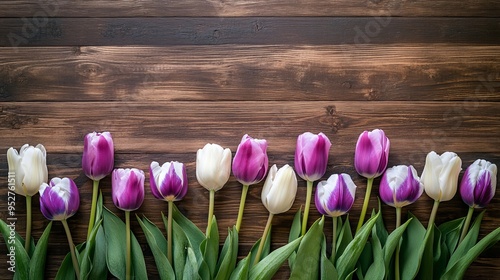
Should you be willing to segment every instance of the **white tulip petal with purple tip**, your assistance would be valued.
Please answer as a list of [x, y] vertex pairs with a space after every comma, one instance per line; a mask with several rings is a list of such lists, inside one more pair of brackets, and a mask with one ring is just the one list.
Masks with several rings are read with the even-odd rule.
[[462, 179], [460, 187], [460, 193], [464, 202], [471, 207], [478, 208], [484, 208], [491, 200], [493, 198], [496, 191], [497, 171], [497, 166], [485, 160], [478, 159], [467, 168]]
[[327, 181], [322, 181], [318, 183], [315, 196], [315, 204], [318, 211], [322, 214], [331, 217], [336, 217], [346, 214], [351, 208], [355, 198], [356, 185], [348, 174], [343, 173], [341, 174], [334, 174], [329, 177]]
[[47, 219], [61, 221], [73, 216], [78, 210], [80, 203], [80, 199], [78, 189], [74, 181], [68, 178], [58, 178], [56, 177], [51, 180], [49, 184], [42, 184], [39, 191], [40, 195], [40, 209], [42, 213]]
[[179, 162], [166, 162], [160, 167], [159, 163], [154, 161], [150, 166], [150, 187], [153, 194], [157, 199], [169, 201], [177, 201], [182, 199], [186, 195], [188, 188], [187, 172], [186, 171], [185, 165]]

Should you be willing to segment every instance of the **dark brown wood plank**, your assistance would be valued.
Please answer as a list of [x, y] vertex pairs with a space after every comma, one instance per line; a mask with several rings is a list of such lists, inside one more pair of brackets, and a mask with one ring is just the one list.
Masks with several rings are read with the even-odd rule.
[[267, 1], [203, 1], [197, 0], [175, 1], [155, 1], [151, 0], [141, 1], [122, 1], [118, 2], [109, 0], [101, 1], [93, 0], [81, 2], [57, 0], [27, 1], [11, 1], [5, 0], [0, 3], [0, 17], [31, 17], [36, 13], [43, 12], [51, 16], [70, 17], [104, 17], [108, 16], [123, 17], [189, 16], [365, 16], [382, 15], [405, 16], [482, 16], [486, 17], [497, 16], [500, 12], [500, 2], [496, 0], [489, 1], [485, 0], [476, 1], [472, 0], [457, 1], [447, 0], [405, 1], [395, 0], [381, 1], [377, 0], [363, 1], [356, 1], [342, 0], [333, 2], [316, 0], [302, 1], [289, 1], [285, 2], [277, 0]]
[[264, 101], [269, 100], [322, 101], [378, 100], [439, 101], [465, 101], [469, 102], [500, 101], [500, 46], [399, 44], [395, 45], [372, 45], [294, 46], [284, 45], [270, 46], [266, 45], [248, 46], [236, 45], [208, 46], [130, 47], [53, 47], [19, 48], [17, 52], [9, 48], [0, 48], [0, 101], [117, 101], [121, 100], [138, 101]]
[[291, 44], [295, 45], [306, 44], [322, 45], [327, 44], [349, 44], [440, 43], [483, 44], [500, 45], [500, 18], [453, 18], [441, 17], [437, 18], [381, 17], [235, 17], [213, 18], [202, 17], [132, 18], [56, 18], [37, 19], [36, 23], [31, 20], [16, 18], [0, 18], [0, 47], [44, 46], [133, 45], [208, 45], [231, 44]]

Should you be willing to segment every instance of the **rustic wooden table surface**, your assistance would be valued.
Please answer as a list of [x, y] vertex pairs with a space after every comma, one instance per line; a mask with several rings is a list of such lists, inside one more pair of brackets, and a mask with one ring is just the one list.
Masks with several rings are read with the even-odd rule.
[[[46, 146], [49, 177], [66, 176], [75, 180], [81, 191], [81, 209], [69, 222], [76, 244], [85, 239], [91, 196], [91, 183], [80, 170], [84, 135], [89, 132], [107, 130], [113, 134], [116, 152], [115, 167], [135, 167], [148, 171], [149, 162], [177, 160], [187, 164], [190, 189], [185, 199], [176, 205], [201, 228], [205, 228], [209, 193], [197, 183], [195, 175], [195, 152], [207, 142], [218, 143], [234, 152], [243, 134], [268, 139], [270, 164], [293, 164], [296, 137], [304, 131], [324, 132], [333, 142], [326, 174], [348, 172], [359, 187], [351, 216], [352, 223], [358, 220], [366, 182], [353, 169], [354, 148], [358, 135], [364, 130], [383, 128], [391, 141], [389, 165], [413, 164], [421, 174], [426, 154], [430, 151], [454, 151], [463, 159], [463, 169], [480, 157], [500, 165], [500, 0], [429, 1], [370, 0], [306, 1], [152, 1], [65, 1], [61, 0], [17, 1], [2, 0], [0, 6], [0, 186], [7, 186], [6, 150], [10, 147], [41, 143]], [[240, 240], [240, 255], [246, 254], [263, 230], [268, 215], [260, 201], [260, 184], [250, 189]], [[232, 176], [226, 186], [216, 194], [215, 213], [224, 239], [225, 229], [235, 223], [241, 188]], [[500, 248], [498, 244], [483, 253], [467, 272], [467, 279], [500, 279]], [[299, 180], [299, 190], [292, 210], [274, 219], [272, 242], [274, 248], [285, 244], [294, 212], [305, 202], [305, 181]], [[50, 237], [46, 277], [52, 279], [68, 248], [62, 226], [56, 223]], [[451, 201], [441, 204], [436, 223], [465, 216], [467, 208], [458, 195]], [[148, 183], [145, 202], [138, 212], [161, 226], [160, 211], [166, 211], [167, 204], [152, 198]], [[484, 216], [481, 237], [500, 225], [500, 188]], [[433, 202], [425, 195], [406, 209], [426, 223]], [[158, 278], [153, 258], [137, 223], [133, 221], [133, 229], [143, 247], [150, 278]], [[38, 210], [40, 205], [35, 198], [33, 235], [38, 239], [47, 222]], [[106, 206], [123, 218], [123, 214], [112, 205], [108, 176], [101, 184]], [[1, 279], [12, 277], [6, 270], [6, 250], [3, 239], [0, 243]], [[18, 199], [18, 231], [25, 232], [24, 200]], [[395, 222], [392, 208], [383, 205], [384, 220], [391, 231]], [[0, 218], [6, 218], [6, 187], [0, 189]], [[275, 279], [286, 279], [290, 272], [283, 266]], [[369, 207], [377, 207], [376, 186]], [[327, 236], [332, 233], [329, 219], [324, 227]], [[313, 207], [311, 221], [319, 217]]]

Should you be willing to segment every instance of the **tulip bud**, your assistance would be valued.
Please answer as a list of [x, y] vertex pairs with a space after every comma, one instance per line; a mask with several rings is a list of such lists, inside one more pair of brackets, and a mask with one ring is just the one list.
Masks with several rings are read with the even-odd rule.
[[268, 169], [267, 142], [265, 139], [255, 139], [246, 134], [245, 133], [238, 147], [233, 161], [232, 170], [235, 177], [242, 185], [252, 185], [261, 181], [265, 176]]
[[497, 170], [497, 166], [489, 161], [478, 159], [466, 169], [460, 185], [460, 193], [464, 202], [471, 207], [476, 208], [483, 208], [490, 202], [496, 192]]
[[160, 168], [159, 162], [153, 161], [150, 166], [150, 187], [153, 194], [157, 199], [169, 201], [177, 201], [182, 199], [186, 195], [188, 188], [188, 183], [186, 169], [184, 164], [176, 161], [168, 162], [164, 163]]
[[197, 151], [196, 166], [196, 176], [199, 183], [208, 190], [212, 190], [216, 191], [220, 190], [229, 179], [231, 168], [231, 152], [229, 148], [223, 149], [219, 144], [206, 144], [203, 148]]
[[383, 174], [383, 173], [387, 167], [390, 146], [390, 142], [382, 129], [376, 129], [370, 132], [364, 131], [359, 137], [356, 146], [354, 163], [356, 171], [362, 176], [366, 178], [375, 178]]
[[328, 161], [329, 150], [331, 146], [331, 143], [327, 136], [323, 133], [315, 134], [308, 132], [306, 132], [298, 136], [295, 154], [295, 169], [297, 170], [297, 174], [304, 180], [312, 182], [318, 180], [325, 174]]
[[133, 211], [138, 209], [142, 205], [144, 198], [144, 186], [145, 176], [143, 171], [135, 168], [129, 169], [115, 169], [112, 174], [112, 194], [113, 202], [118, 209], [125, 211]]
[[286, 212], [290, 209], [294, 202], [297, 190], [297, 179], [293, 168], [288, 165], [283, 166], [278, 170], [276, 165], [273, 165], [270, 170], [263, 187], [261, 195], [262, 202], [267, 209], [272, 214], [278, 214]]
[[35, 147], [26, 144], [21, 147], [19, 154], [12, 146], [7, 152], [7, 157], [9, 169], [9, 174], [13, 174], [15, 181], [15, 187], [14, 191], [18, 194], [25, 196], [32, 196], [39, 192], [40, 186], [42, 183], [46, 183], [48, 179], [48, 174], [46, 162], [46, 151], [43, 145], [39, 144]]
[[86, 135], [84, 139], [84, 147], [82, 159], [82, 168], [86, 176], [94, 181], [98, 181], [111, 173], [114, 165], [114, 147], [112, 138], [109, 132], [98, 133], [94, 132]]
[[387, 169], [381, 180], [379, 190], [381, 200], [388, 205], [395, 207], [403, 207], [413, 203], [422, 195], [424, 188], [417, 174], [417, 172], [413, 166], [399, 165]]
[[60, 178], [56, 177], [51, 180], [49, 184], [45, 183], [42, 184], [39, 191], [40, 195], [40, 209], [42, 213], [47, 219], [52, 220], [60, 221], [68, 219], [76, 213], [80, 204], [80, 198], [78, 189], [74, 181], [68, 178]]
[[427, 155], [424, 169], [421, 176], [421, 180], [424, 185], [424, 189], [427, 195], [436, 201], [448, 201], [452, 199], [456, 193], [457, 190], [458, 178], [461, 168], [462, 161], [458, 155], [452, 152], [446, 152], [441, 155], [439, 155], [432, 151]]
[[348, 174], [343, 173], [341, 174], [334, 174], [329, 177], [327, 181], [322, 181], [318, 183], [315, 195], [315, 204], [317, 209], [322, 215], [326, 215], [330, 217], [336, 217], [346, 214], [351, 208], [355, 198], [356, 185]]

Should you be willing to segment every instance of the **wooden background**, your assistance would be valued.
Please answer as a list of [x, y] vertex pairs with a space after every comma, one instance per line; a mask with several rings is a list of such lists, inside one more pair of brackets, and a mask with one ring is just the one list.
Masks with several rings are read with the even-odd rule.
[[[115, 167], [136, 167], [147, 171], [150, 162], [177, 160], [188, 164], [190, 191], [178, 207], [201, 228], [205, 228], [209, 194], [195, 181], [195, 152], [207, 142], [214, 142], [235, 151], [243, 133], [268, 140], [270, 164], [293, 164], [296, 137], [304, 131], [324, 132], [333, 142], [326, 176], [343, 171], [350, 174], [359, 187], [350, 220], [353, 224], [358, 221], [366, 182], [353, 169], [353, 154], [358, 135], [364, 130], [383, 128], [391, 141], [389, 165], [413, 164], [421, 174], [426, 154], [430, 151], [454, 151], [463, 159], [463, 170], [478, 157], [500, 164], [500, 0], [437, 0], [408, 1], [386, 0], [212, 1], [194, 0], [178, 1], [125, 1], [1, 0], [0, 6], [0, 185], [5, 186], [8, 168], [5, 153], [12, 146], [18, 149], [24, 144], [45, 144], [49, 177], [66, 176], [74, 179], [81, 190], [81, 209], [69, 222], [76, 244], [85, 239], [91, 196], [91, 183], [80, 170], [84, 135], [89, 132], [108, 130], [114, 137], [116, 152]], [[262, 232], [268, 215], [260, 200], [261, 183], [250, 190], [240, 238], [240, 253], [244, 255]], [[226, 186], [216, 194], [216, 211], [223, 239], [227, 228], [235, 223], [241, 188], [232, 176]], [[500, 279], [500, 248], [498, 244], [485, 252], [468, 270], [467, 279]], [[290, 212], [274, 217], [272, 242], [274, 248], [285, 244], [294, 212], [305, 202], [305, 182], [300, 180], [297, 198]], [[52, 279], [68, 248], [62, 226], [58, 223], [52, 227], [46, 276]], [[153, 199], [147, 183], [146, 200], [138, 212], [161, 226], [160, 211], [166, 211], [167, 203]], [[464, 216], [468, 210], [458, 195], [452, 201], [441, 204], [436, 223]], [[500, 189], [484, 216], [481, 237], [500, 225]], [[413, 211], [425, 225], [433, 202], [424, 194], [420, 200], [402, 211]], [[143, 247], [150, 278], [157, 278], [156, 268], [138, 224], [134, 221], [133, 228]], [[34, 199], [34, 235], [37, 240], [47, 222], [39, 212], [39, 202]], [[109, 177], [101, 183], [106, 206], [124, 217], [112, 204]], [[18, 230], [24, 234], [25, 202], [19, 196], [17, 203]], [[8, 279], [12, 276], [6, 270], [6, 250], [2, 239], [0, 243], [1, 279]], [[383, 205], [384, 219], [390, 231], [395, 222], [393, 209]], [[6, 187], [0, 189], [0, 218], [6, 219]], [[289, 273], [284, 266], [275, 279], [286, 279]], [[329, 219], [324, 226], [327, 237], [332, 233]], [[376, 207], [376, 186], [369, 207]], [[313, 207], [310, 222], [320, 216]]]

